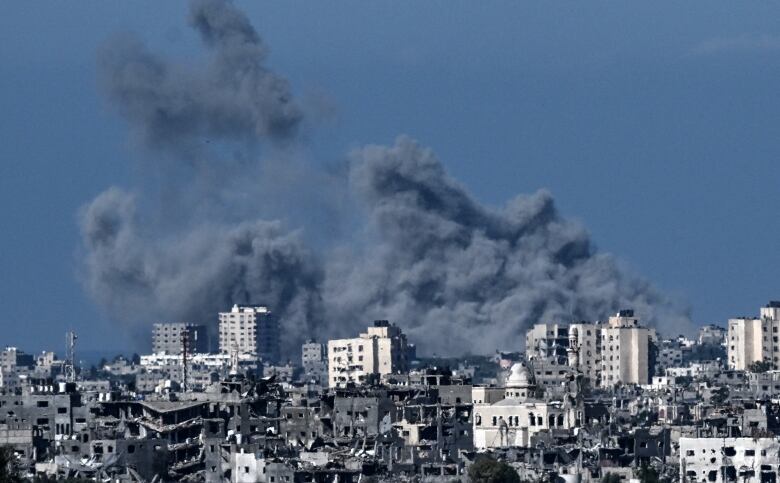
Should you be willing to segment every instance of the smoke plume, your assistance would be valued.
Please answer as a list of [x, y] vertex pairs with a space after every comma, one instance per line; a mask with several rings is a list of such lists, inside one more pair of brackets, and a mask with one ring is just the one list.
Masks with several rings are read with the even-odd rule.
[[181, 157], [201, 157], [205, 140], [217, 139], [251, 145], [262, 139], [284, 144], [295, 137], [303, 117], [301, 110], [292, 99], [289, 83], [264, 66], [269, 51], [244, 14], [229, 3], [215, 0], [198, 0], [191, 3], [190, 23], [211, 53], [210, 63], [199, 70], [169, 62], [149, 51], [140, 40], [131, 35], [119, 36], [105, 46], [99, 58], [99, 64], [108, 98], [129, 122], [138, 138], [145, 146]]
[[[536, 322], [602, 319], [621, 308], [633, 308], [648, 323], [677, 331], [689, 322], [685, 311], [609, 255], [597, 252], [583, 227], [560, 216], [551, 195], [544, 191], [513, 199], [502, 207], [485, 206], [451, 178], [433, 153], [404, 136], [391, 146], [367, 146], [351, 153], [342, 186], [346, 186], [364, 224], [333, 247], [306, 244], [303, 231], [288, 228], [289, 216], [268, 218], [267, 193], [247, 186], [263, 186], [264, 168], [289, 169], [298, 176], [325, 177], [321, 171], [301, 169], [285, 149], [295, 145], [305, 112], [295, 102], [288, 82], [265, 66], [268, 50], [244, 14], [226, 0], [193, 1], [190, 20], [209, 53], [209, 62], [199, 68], [185, 67], [155, 55], [134, 37], [117, 37], [102, 52], [99, 63], [108, 99], [125, 119], [146, 152], [174, 167], [156, 172], [171, 189], [166, 197], [156, 196], [144, 185], [128, 191], [112, 187], [83, 208], [80, 218], [84, 247], [84, 283], [89, 292], [116, 320], [133, 323], [140, 331], [156, 320], [180, 320], [216, 324], [216, 314], [236, 303], [266, 303], [282, 320], [284, 350], [293, 355], [305, 337], [353, 336], [374, 318], [387, 318], [403, 327], [424, 352], [451, 354], [521, 348], [525, 329]], [[321, 201], [337, 196], [321, 188]], [[262, 150], [266, 145], [276, 150], [273, 159]]]
[[393, 147], [371, 146], [353, 152], [349, 183], [366, 209], [372, 238], [359, 260], [347, 255], [333, 263], [326, 279], [326, 297], [340, 320], [364, 320], [367, 316], [388, 318], [402, 324], [413, 338], [427, 348], [456, 353], [471, 350], [484, 353], [518, 343], [531, 323], [546, 321], [597, 320], [630, 306], [652, 322], [669, 328], [688, 320], [644, 280], [622, 270], [611, 256], [596, 253], [584, 228], [559, 216], [550, 193], [541, 191], [529, 196], [519, 196], [498, 210], [480, 204], [460, 185], [446, 174], [442, 165], [429, 149], [424, 149], [407, 137], [400, 137]]

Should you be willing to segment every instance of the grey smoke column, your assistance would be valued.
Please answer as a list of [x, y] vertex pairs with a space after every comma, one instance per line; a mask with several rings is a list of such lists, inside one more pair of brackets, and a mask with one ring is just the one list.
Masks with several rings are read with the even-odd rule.
[[194, 70], [165, 60], [152, 53], [137, 38], [127, 35], [117, 37], [102, 50], [99, 60], [101, 75], [108, 97], [120, 110], [144, 145], [182, 157], [202, 156], [204, 142], [216, 139], [252, 145], [262, 138], [279, 143], [289, 142], [296, 134], [303, 117], [300, 109], [293, 100], [288, 82], [264, 66], [269, 51], [244, 14], [230, 2], [218, 0], [199, 0], [191, 3], [190, 22], [212, 53], [210, 63], [202, 69]]
[[318, 264], [301, 242], [297, 232], [287, 233], [278, 222], [255, 221], [229, 226], [203, 223], [187, 232], [170, 237], [143, 233], [137, 216], [134, 196], [113, 187], [102, 194], [83, 210], [81, 218], [83, 239], [87, 252], [85, 263], [88, 275], [87, 282], [91, 294], [118, 319], [148, 325], [157, 320], [183, 320], [215, 324], [217, 312], [226, 310], [234, 303], [266, 303], [282, 317], [283, 327], [287, 329], [282, 335], [285, 348], [293, 347], [308, 333], [317, 332], [321, 314], [319, 291], [322, 275]]
[[[305, 190], [280, 189], [261, 177], [268, 165], [285, 172], [285, 148], [294, 147], [303, 117], [285, 80], [265, 67], [267, 49], [243, 13], [226, 1], [193, 1], [190, 21], [213, 56], [202, 70], [186, 68], [159, 58], [130, 36], [116, 39], [102, 52], [100, 64], [107, 94], [143, 145], [166, 168], [143, 173], [150, 178], [161, 177], [165, 198], [145, 185], [133, 190], [110, 188], [82, 210], [80, 218], [84, 247], [84, 282], [92, 297], [116, 319], [146, 330], [157, 319], [216, 324], [217, 313], [236, 303], [265, 303], [281, 317], [284, 351], [295, 351], [306, 337], [351, 336], [375, 318], [387, 318], [402, 326], [423, 351], [443, 354], [488, 353], [498, 348], [519, 349], [529, 325], [547, 320], [602, 319], [621, 308], [633, 308], [646, 321], [678, 333], [690, 325], [686, 313], [645, 281], [619, 265], [613, 257], [595, 251], [584, 228], [560, 216], [549, 192], [520, 196], [498, 209], [481, 204], [447, 174], [433, 152], [402, 136], [392, 147], [369, 146], [352, 153], [347, 180], [339, 180], [338, 188], [347, 185], [367, 226], [347, 235], [335, 249], [307, 249], [300, 232], [286, 230], [281, 222], [264, 220], [268, 199], [289, 191], [294, 198], [277, 203], [289, 212]], [[338, 197], [335, 189], [323, 187], [324, 170], [296, 169], [310, 180], [300, 184], [320, 193], [314, 200]], [[270, 145], [278, 149], [273, 159], [259, 157], [260, 148]]]
[[141, 334], [155, 320], [184, 320], [216, 325], [217, 313], [227, 309], [234, 303], [267, 303], [281, 318], [285, 348], [294, 347], [308, 333], [316, 333], [322, 316], [319, 299], [322, 271], [316, 257], [304, 247], [298, 232], [285, 230], [280, 222], [260, 220], [256, 207], [263, 203], [245, 186], [261, 184], [245, 180], [262, 172], [256, 149], [262, 142], [281, 147], [294, 141], [304, 115], [292, 98], [287, 81], [265, 67], [268, 51], [244, 14], [228, 1], [192, 1], [189, 21], [211, 53], [208, 64], [197, 70], [158, 57], [132, 36], [120, 36], [109, 42], [98, 57], [101, 76], [108, 99], [125, 118], [140, 144], [165, 168], [143, 172], [151, 179], [161, 176], [162, 198], [144, 185], [131, 192], [111, 187], [82, 210], [80, 219], [84, 248], [84, 283], [95, 300], [110, 312], [113, 319], [136, 325]]
[[396, 321], [409, 331], [412, 339], [426, 349], [442, 353], [489, 352], [498, 348], [515, 349], [529, 325], [541, 321], [603, 318], [622, 307], [632, 307], [649, 322], [680, 330], [688, 326], [688, 318], [680, 310], [643, 280], [624, 271], [611, 256], [596, 253], [584, 228], [559, 216], [550, 193], [540, 191], [533, 195], [517, 197], [500, 210], [481, 205], [447, 174], [433, 153], [402, 136], [393, 147], [368, 146], [353, 153], [350, 184], [366, 209], [373, 235], [358, 261], [345, 256], [329, 265], [325, 299], [331, 304], [328, 318], [353, 321], [382, 316]]

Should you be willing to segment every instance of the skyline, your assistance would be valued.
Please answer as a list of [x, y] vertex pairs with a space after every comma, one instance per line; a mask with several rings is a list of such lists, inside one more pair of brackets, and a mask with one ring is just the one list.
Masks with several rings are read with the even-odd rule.
[[[427, 59], [446, 64], [454, 78], [433, 74], [442, 65], [426, 66], [425, 50], [395, 48], [373, 53], [388, 35], [369, 36], [365, 49], [383, 60], [399, 57], [373, 74], [351, 72], [349, 58], [343, 66], [355, 85], [343, 84], [345, 74], [335, 67], [312, 77], [312, 56], [338, 60], [338, 48], [317, 41], [300, 50], [302, 39], [283, 33], [280, 19], [293, 14], [280, 5], [253, 6], [240, 4], [270, 46], [272, 68], [291, 80], [294, 93], [326, 118], [315, 130], [306, 126], [305, 156], [336, 167], [347, 150], [359, 144], [391, 144], [395, 136], [405, 132], [436, 151], [450, 173], [480, 201], [495, 206], [519, 193], [532, 193], [541, 188], [550, 188], [565, 218], [581, 220], [603, 252], [613, 253], [673, 297], [691, 305], [694, 324], [724, 323], [729, 317], [752, 314], [752, 308], [777, 298], [772, 268], [780, 255], [770, 247], [780, 231], [768, 221], [748, 244], [740, 238], [760, 219], [769, 220], [775, 204], [760, 193], [761, 180], [776, 178], [778, 167], [772, 162], [780, 151], [770, 117], [779, 100], [769, 90], [780, 67], [778, 43], [759, 18], [720, 18], [738, 27], [741, 21], [758, 30], [722, 37], [701, 35], [684, 49], [669, 48], [669, 39], [653, 54], [640, 32], [633, 48], [646, 47], [646, 56], [628, 60], [621, 51], [586, 63], [559, 45], [563, 57], [533, 58], [542, 52], [532, 49], [507, 65], [489, 55], [460, 71], [435, 41]], [[83, 293], [76, 275], [78, 263], [77, 211], [108, 185], [128, 186], [140, 179], [138, 163], [147, 163], [149, 158], [128, 145], [127, 128], [112, 109], [107, 107], [94, 78], [68, 69], [70, 64], [94, 74], [95, 53], [118, 28], [115, 21], [59, 45], [67, 57], [51, 58], [49, 41], [19, 50], [28, 34], [17, 29], [25, 24], [22, 12], [12, 11], [0, 28], [20, 35], [0, 49], [0, 61], [13, 73], [0, 84], [0, 101], [9, 107], [1, 126], [3, 225], [18, 228], [1, 237], [4, 276], [1, 315], [10, 333], [2, 342], [33, 350], [58, 347], [68, 325], [62, 316], [80, 318], [71, 325], [82, 334], [94, 334], [97, 348], [113, 342], [114, 328]], [[183, 21], [184, 5], [165, 5], [172, 15], [162, 15], [142, 32], [138, 25], [149, 20], [140, 8], [118, 22], [129, 24], [155, 50], [190, 55], [198, 46]], [[412, 83], [377, 95], [380, 78], [401, 65], [409, 71], [394, 78]], [[503, 93], [484, 89], [470, 77], [501, 65], [509, 75], [484, 78], [484, 86], [505, 88]], [[747, 199], [723, 203], [713, 188], [736, 186]], [[12, 322], [30, 314], [42, 318], [42, 336]], [[67, 29], [59, 35], [72, 34], [79, 6], [61, 17]], [[39, 300], [56, 301], [55, 314], [36, 314]], [[343, 43], [349, 40], [322, 27], [310, 31]], [[633, 81], [648, 90], [638, 100], [627, 95]], [[530, 114], [519, 122], [508, 105], [523, 105]], [[619, 161], [629, 154], [651, 166], [628, 166]], [[734, 95], [736, 100], [710, 103], [716, 93]], [[432, 112], [414, 112], [413, 94]], [[367, 116], [365, 95], [381, 107]], [[702, 169], [703, 159], [732, 165]], [[91, 57], [68, 43], [94, 46]], [[409, 20], [403, 12], [385, 12], [394, 21]], [[688, 218], [671, 210], [681, 205], [693, 210]], [[584, 86], [566, 81], [570, 74], [582, 75]], [[508, 47], [499, 34], [482, 40]], [[439, 26], [448, 41], [456, 24]], [[754, 156], [738, 167], [735, 157], [742, 153]], [[436, 80], [446, 87], [438, 98], [432, 90]], [[70, 171], [77, 159], [85, 162], [82, 173]], [[449, 122], [453, 132], [437, 133], [438, 125]], [[701, 77], [687, 83], [684, 77], [699, 69]], [[518, 132], [508, 125], [519, 125], [520, 142], [509, 139]], [[514, 80], [530, 90], [508, 89]], [[49, 75], [46, 79], [30, 75], [38, 69]], [[550, 10], [535, 13], [550, 22]], [[592, 118], [579, 111], [584, 107], [593, 108]], [[359, 18], [343, 19], [356, 29]], [[663, 199], [641, 200], [654, 194], [664, 194]], [[475, 13], [458, 3], [460, 14]], [[453, 112], [473, 119], [453, 120]], [[473, 101], [459, 97], [484, 93]], [[65, 74], [52, 83], [57, 68]], [[516, 159], [525, 163], [517, 176]], [[545, 81], [559, 82], [546, 91]], [[613, 78], [617, 69], [627, 78]], [[475, 158], [479, 168], [466, 163]]]

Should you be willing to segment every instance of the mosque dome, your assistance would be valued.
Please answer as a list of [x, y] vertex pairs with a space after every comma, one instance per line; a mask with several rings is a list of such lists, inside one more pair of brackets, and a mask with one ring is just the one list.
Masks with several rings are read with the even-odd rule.
[[530, 375], [528, 369], [525, 364], [519, 363], [515, 363], [510, 370], [510, 374], [506, 381], [506, 387], [528, 387], [530, 384]]

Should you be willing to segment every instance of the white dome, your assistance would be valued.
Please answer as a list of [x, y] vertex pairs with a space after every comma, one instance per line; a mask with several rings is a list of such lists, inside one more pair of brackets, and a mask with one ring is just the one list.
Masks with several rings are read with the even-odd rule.
[[510, 370], [510, 374], [506, 382], [506, 387], [525, 387], [529, 386], [530, 376], [527, 367], [522, 363], [515, 363]]

